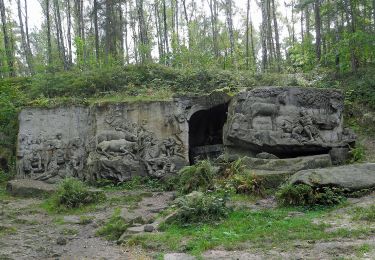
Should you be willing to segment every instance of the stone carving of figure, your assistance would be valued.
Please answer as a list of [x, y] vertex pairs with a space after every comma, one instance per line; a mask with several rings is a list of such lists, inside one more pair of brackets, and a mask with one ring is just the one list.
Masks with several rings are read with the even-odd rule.
[[283, 132], [287, 132], [291, 131], [291, 134], [292, 138], [296, 139], [299, 141], [303, 141], [304, 137], [305, 136], [306, 136], [308, 141], [319, 141], [317, 140], [323, 141], [318, 128], [314, 125], [314, 121], [312, 117], [308, 114], [307, 110], [303, 109], [299, 112], [299, 117], [291, 124], [293, 125], [289, 125], [284, 122], [281, 128], [285, 131]]

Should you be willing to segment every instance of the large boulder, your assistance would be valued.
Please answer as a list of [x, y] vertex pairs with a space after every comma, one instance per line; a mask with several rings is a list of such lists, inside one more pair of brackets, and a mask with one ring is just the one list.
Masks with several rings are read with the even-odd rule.
[[293, 157], [305, 154], [313, 154], [328, 153], [333, 147], [346, 147], [355, 141], [355, 136], [351, 131], [343, 127], [343, 117], [344, 99], [343, 95], [339, 90], [292, 87], [263, 87], [241, 92], [233, 98], [229, 105], [227, 122], [224, 128], [224, 144], [229, 147], [230, 151], [246, 151], [250, 156], [263, 152], [271, 153], [281, 158]]
[[314, 187], [325, 186], [332, 186], [349, 189], [350, 190], [357, 190], [375, 188], [375, 163], [364, 163], [362, 164], [357, 164], [334, 167], [327, 168], [321, 169], [313, 169], [300, 171], [293, 175], [290, 180], [290, 184], [306, 184]]
[[287, 180], [290, 176], [297, 172], [301, 170], [310, 169], [314, 169], [327, 167], [331, 167], [332, 165], [330, 156], [327, 153], [322, 155], [308, 156], [294, 158], [280, 159], [265, 159], [248, 157], [244, 157], [242, 161], [251, 172], [259, 177], [263, 178], [263, 185], [268, 188], [277, 188], [281, 184]]
[[17, 180], [12, 180], [7, 183], [7, 187], [6, 188], [9, 193], [14, 196], [27, 197], [41, 197], [49, 195], [55, 192], [57, 189], [55, 185], [36, 180], [24, 179], [15, 179]]

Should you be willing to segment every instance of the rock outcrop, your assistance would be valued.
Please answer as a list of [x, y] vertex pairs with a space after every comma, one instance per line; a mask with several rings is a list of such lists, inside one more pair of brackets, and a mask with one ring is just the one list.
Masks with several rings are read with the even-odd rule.
[[334, 167], [327, 168], [321, 169], [313, 169], [300, 171], [293, 175], [290, 180], [290, 184], [306, 184], [314, 187], [327, 186], [331, 186], [348, 189], [353, 191], [358, 190], [375, 188], [375, 163], [364, 163], [362, 164], [357, 164]]
[[232, 151], [241, 152], [252, 156], [261, 152], [268, 152], [282, 158], [313, 154], [328, 153], [333, 147], [346, 147], [355, 141], [354, 133], [343, 127], [343, 104], [344, 98], [341, 92], [337, 90], [290, 87], [264, 87], [240, 93], [233, 98], [229, 106], [228, 119], [224, 129], [224, 144]]

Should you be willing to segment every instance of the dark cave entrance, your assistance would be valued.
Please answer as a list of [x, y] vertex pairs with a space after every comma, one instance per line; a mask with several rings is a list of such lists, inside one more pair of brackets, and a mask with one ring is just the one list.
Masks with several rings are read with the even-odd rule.
[[198, 111], [191, 116], [189, 122], [189, 156], [190, 164], [194, 164], [196, 160], [204, 159], [215, 158], [223, 152], [223, 127], [226, 121], [227, 117], [228, 104], [223, 104], [204, 110]]

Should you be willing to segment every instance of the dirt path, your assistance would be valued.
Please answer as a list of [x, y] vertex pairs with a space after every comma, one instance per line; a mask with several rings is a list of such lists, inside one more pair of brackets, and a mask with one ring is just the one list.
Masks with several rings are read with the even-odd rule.
[[[38, 199], [8, 198], [0, 202], [0, 259], [147, 259], [155, 258], [156, 252], [147, 252], [118, 245], [94, 234], [100, 225], [112, 215], [118, 204], [111, 205], [106, 204], [98, 207], [93, 211], [78, 215], [55, 215], [47, 214], [39, 205], [43, 202]], [[291, 248], [275, 248], [264, 250], [246, 245], [246, 251], [226, 251], [219, 248], [205, 252], [202, 256], [206, 259], [375, 259], [375, 234], [355, 239], [345, 238], [329, 241], [296, 241]], [[375, 204], [375, 193], [359, 199], [351, 199], [347, 206], [339, 208], [329, 213], [323, 218], [313, 220], [318, 224], [329, 224], [328, 232], [350, 227], [357, 228], [363, 225], [375, 225], [364, 222], [353, 222], [351, 213], [354, 207], [368, 207]], [[142, 215], [155, 214], [164, 209], [173, 198], [173, 193], [143, 193], [144, 197], [137, 203], [122, 204], [121, 208], [123, 212]], [[275, 207], [272, 197], [255, 202], [250, 208], [257, 210]], [[109, 194], [113, 198], [121, 198], [135, 194], [119, 192]], [[169, 259], [193, 259], [183, 254], [171, 255]], [[80, 216], [84, 216], [90, 221], [82, 221]]]

